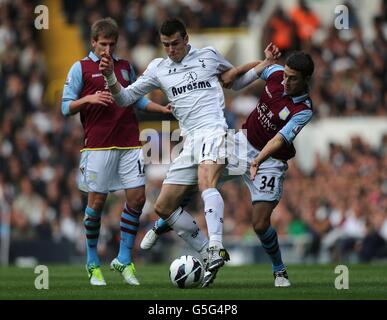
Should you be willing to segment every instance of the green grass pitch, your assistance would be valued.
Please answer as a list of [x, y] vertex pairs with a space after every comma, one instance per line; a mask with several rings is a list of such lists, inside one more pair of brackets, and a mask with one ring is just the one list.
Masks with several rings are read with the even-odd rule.
[[133, 287], [124, 284], [119, 274], [110, 271], [107, 265], [103, 265], [102, 269], [107, 283], [107, 287], [93, 287], [89, 284], [84, 266], [78, 265], [49, 265], [49, 290], [36, 290], [34, 284], [36, 276], [33, 268], [0, 267], [0, 299], [77, 299], [100, 299], [157, 300], [181, 299], [190, 300], [227, 300], [251, 300], [324, 299], [387, 299], [387, 287], [386, 264], [348, 265], [349, 273], [349, 290], [335, 290], [335, 278], [339, 275], [334, 273], [335, 265], [290, 265], [288, 269], [289, 277], [293, 286], [289, 288], [274, 288], [271, 266], [264, 264], [235, 267], [227, 266], [221, 269], [214, 284], [210, 288], [180, 289], [175, 287], [169, 282], [167, 265], [144, 265], [138, 264], [137, 269], [138, 278], [141, 283], [140, 287]]

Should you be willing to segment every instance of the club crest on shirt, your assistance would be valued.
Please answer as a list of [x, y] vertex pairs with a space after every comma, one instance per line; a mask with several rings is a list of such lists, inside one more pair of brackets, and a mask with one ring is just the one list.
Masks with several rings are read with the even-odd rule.
[[287, 120], [285, 119], [289, 116], [290, 112], [288, 108], [287, 107], [286, 105], [279, 113], [279, 118], [282, 120]]
[[129, 81], [129, 74], [127, 70], [121, 69], [121, 74], [124, 80]]
[[204, 68], [206, 68], [206, 66], [204, 62], [204, 59], [198, 59], [198, 61], [202, 64], [200, 65]]

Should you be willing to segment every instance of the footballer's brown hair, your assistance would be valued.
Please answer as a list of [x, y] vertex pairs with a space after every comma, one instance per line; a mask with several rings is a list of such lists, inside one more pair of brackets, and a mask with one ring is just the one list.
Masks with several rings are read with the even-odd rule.
[[102, 36], [106, 38], [110, 38], [113, 37], [117, 41], [119, 35], [119, 31], [118, 26], [115, 20], [109, 17], [107, 18], [102, 19], [95, 21], [91, 27], [91, 38], [96, 41], [98, 41], [99, 36]]

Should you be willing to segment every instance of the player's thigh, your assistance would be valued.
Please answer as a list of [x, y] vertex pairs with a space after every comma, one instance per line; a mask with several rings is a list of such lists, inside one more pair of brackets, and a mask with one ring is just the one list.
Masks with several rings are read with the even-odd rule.
[[166, 177], [163, 182], [163, 184], [186, 185], [198, 185], [198, 165], [194, 158], [193, 150], [192, 145], [186, 143], [182, 151], [178, 157], [174, 159], [168, 170]]
[[231, 145], [229, 154], [228, 154], [226, 167], [222, 170], [219, 178], [218, 185], [230, 180], [240, 177], [249, 172], [250, 162], [253, 160], [248, 158], [248, 147], [247, 140], [244, 134], [240, 130], [238, 133], [232, 136], [228, 135], [227, 139], [232, 141], [228, 142], [228, 146]]
[[134, 148], [136, 149], [122, 150], [118, 150], [119, 154], [120, 154], [119, 159], [117, 172], [114, 173], [110, 187], [111, 191], [119, 190], [134, 189], [145, 185], [146, 180], [145, 173], [145, 167], [143, 155], [141, 148]]
[[107, 193], [89, 192], [88, 193], [88, 198], [87, 203], [88, 207], [92, 209], [97, 212], [101, 212], [102, 211], [108, 194]]
[[227, 158], [230, 152], [227, 147], [227, 135], [225, 131], [221, 130], [211, 133], [202, 133], [202, 139], [200, 147], [198, 177], [199, 175], [199, 189], [203, 190], [207, 188], [212, 188], [216, 187], [217, 182], [221, 173], [224, 169], [226, 165]]
[[92, 150], [82, 152], [80, 161], [78, 181], [78, 185], [79, 189], [86, 192], [107, 193], [109, 192], [109, 187], [116, 171], [119, 159], [119, 156], [116, 150]]
[[163, 184], [159, 195], [156, 201], [155, 208], [156, 213], [161, 217], [165, 219], [169, 217], [171, 213], [173, 213], [182, 203], [185, 198], [193, 193], [196, 189], [196, 185], [190, 185], [168, 184]]
[[198, 172], [198, 176], [199, 190], [203, 191], [204, 190], [208, 188], [215, 188], [222, 172], [225, 168], [225, 164], [220, 164], [212, 162], [207, 160], [199, 164]]
[[198, 161], [199, 163], [208, 162], [212, 162], [220, 164], [226, 164], [226, 160], [229, 153], [229, 149], [231, 149], [227, 147], [227, 135], [225, 131], [221, 130], [220, 131], [210, 132], [206, 133], [206, 131], [196, 134], [194, 139], [195, 141], [195, 154], [199, 154]]

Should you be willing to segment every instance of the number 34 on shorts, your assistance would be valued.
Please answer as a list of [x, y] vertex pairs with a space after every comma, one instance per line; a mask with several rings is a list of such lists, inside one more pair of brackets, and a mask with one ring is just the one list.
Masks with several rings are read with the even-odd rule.
[[284, 174], [278, 172], [278, 175], [272, 174], [261, 173], [256, 176], [254, 180], [250, 180], [249, 176], [247, 175], [244, 176], [244, 179], [250, 191], [252, 200], [253, 202], [258, 201], [279, 201], [281, 197], [282, 193], [283, 185]]

